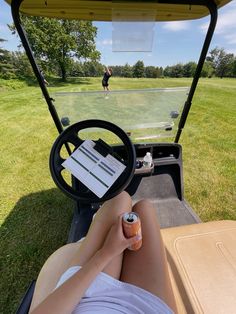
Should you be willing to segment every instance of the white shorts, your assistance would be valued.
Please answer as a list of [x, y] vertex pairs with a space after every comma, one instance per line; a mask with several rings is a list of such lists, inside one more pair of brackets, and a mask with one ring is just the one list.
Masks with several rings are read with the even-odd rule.
[[[173, 314], [173, 312], [161, 299], [147, 291], [136, 286], [118, 280], [110, 276], [105, 273], [101, 272], [95, 279], [85, 293], [83, 297], [74, 310], [72, 314], [90, 314], [94, 313], [107, 314], [116, 314], [120, 313], [129, 314], [156, 314], [160, 313], [165, 314]], [[61, 277], [56, 287], [57, 288], [72, 276], [82, 267], [78, 266], [75, 266], [68, 269]]]

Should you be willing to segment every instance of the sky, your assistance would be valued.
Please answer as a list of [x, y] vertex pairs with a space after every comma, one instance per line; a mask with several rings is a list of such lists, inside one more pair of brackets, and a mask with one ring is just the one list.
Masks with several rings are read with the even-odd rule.
[[[118, 26], [111, 23], [104, 22], [94, 23], [98, 28], [96, 43], [97, 48], [101, 53], [101, 62], [106, 65], [124, 65], [126, 62], [132, 65], [139, 60], [143, 60], [145, 65], [163, 66], [172, 65], [178, 63], [184, 63], [198, 60], [209, 21], [209, 17], [201, 19], [194, 21], [171, 22], [165, 23], [158, 23], [152, 28], [153, 25], [150, 22], [151, 31], [145, 33], [152, 35], [152, 47], [151, 51], [145, 52], [114, 52], [112, 48], [112, 27]], [[218, 21], [211, 45], [210, 50], [216, 47], [224, 48], [227, 53], [234, 53], [236, 56], [236, 0], [235, 0], [219, 10]], [[7, 50], [13, 51], [18, 49], [19, 39], [9, 31], [7, 24], [12, 24], [12, 19], [9, 5], [3, 0], [0, 0], [0, 38], [8, 40], [0, 45]]]

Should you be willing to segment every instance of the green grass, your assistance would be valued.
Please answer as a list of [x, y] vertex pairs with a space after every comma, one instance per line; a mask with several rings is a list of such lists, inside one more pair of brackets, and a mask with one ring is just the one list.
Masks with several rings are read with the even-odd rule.
[[[50, 175], [48, 165], [48, 158], [51, 146], [56, 137], [57, 133], [38, 86], [27, 86], [24, 82], [16, 81], [0, 81], [0, 97], [1, 101], [0, 114], [1, 156], [0, 160], [1, 178], [0, 194], [1, 250], [0, 254], [2, 271], [0, 284], [1, 298], [0, 313], [14, 313], [21, 298], [32, 279], [36, 278], [39, 270], [46, 259], [52, 252], [66, 242], [74, 204], [57, 189]], [[202, 79], [193, 100], [193, 105], [180, 141], [183, 148], [185, 192], [185, 198], [200, 216], [203, 221], [222, 219], [236, 219], [236, 108], [235, 104], [236, 88], [236, 79]], [[190, 85], [190, 79], [125, 79], [111, 78], [111, 89], [169, 87]], [[101, 90], [100, 78], [72, 80], [65, 84], [55, 81], [49, 86], [50, 93], [57, 91], [68, 91]]]
[[193, 101], [193, 106], [191, 110], [181, 142], [183, 146], [184, 153], [185, 195], [187, 199], [196, 211], [203, 221], [222, 219], [236, 219], [236, 108], [235, 104], [236, 88], [236, 80], [222, 79], [206, 79], [201, 81]]

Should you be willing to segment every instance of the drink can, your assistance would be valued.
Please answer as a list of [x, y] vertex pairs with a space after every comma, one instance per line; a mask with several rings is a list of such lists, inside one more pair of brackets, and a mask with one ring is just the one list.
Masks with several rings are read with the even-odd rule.
[[139, 240], [134, 244], [129, 247], [130, 250], [134, 250], [135, 251], [139, 249], [142, 245], [142, 239], [141, 226], [141, 222], [139, 217], [137, 213], [133, 212], [128, 212], [130, 213], [125, 213], [122, 218], [122, 221], [123, 229], [125, 237], [129, 238], [138, 235], [140, 236], [140, 240]]

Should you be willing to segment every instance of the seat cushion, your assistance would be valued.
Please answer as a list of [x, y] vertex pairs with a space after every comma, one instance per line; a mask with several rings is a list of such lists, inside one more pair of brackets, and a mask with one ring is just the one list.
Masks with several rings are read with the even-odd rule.
[[213, 222], [203, 223], [172, 228], [162, 229], [162, 234], [166, 249], [172, 283], [179, 313], [215, 313], [236, 313], [236, 221], [215, 221]]

